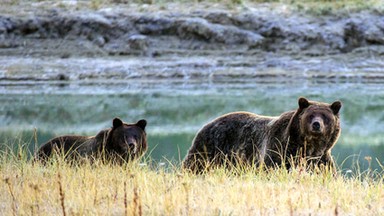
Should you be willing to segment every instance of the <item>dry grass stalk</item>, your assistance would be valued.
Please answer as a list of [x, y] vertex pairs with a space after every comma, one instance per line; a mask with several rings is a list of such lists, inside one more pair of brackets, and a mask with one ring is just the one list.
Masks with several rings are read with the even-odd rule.
[[63, 216], [66, 216], [65, 203], [65, 196], [62, 185], [62, 181], [60, 172], [58, 172], [58, 182], [59, 188], [60, 202]]
[[18, 215], [17, 210], [17, 203], [13, 190], [9, 177], [5, 178], [4, 180], [8, 187], [8, 190], [12, 198], [12, 212], [14, 216]]
[[127, 185], [126, 181], [124, 181], [124, 203], [125, 215], [128, 216], [128, 211], [127, 196], [127, 188], [126, 184]]

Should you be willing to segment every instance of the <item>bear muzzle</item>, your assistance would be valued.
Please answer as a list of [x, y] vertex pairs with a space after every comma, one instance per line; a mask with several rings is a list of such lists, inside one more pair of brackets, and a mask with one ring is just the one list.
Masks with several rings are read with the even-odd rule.
[[318, 134], [318, 135], [322, 134], [324, 129], [324, 125], [322, 119], [320, 118], [314, 118], [311, 123], [310, 128], [311, 133], [315, 135]]
[[122, 147], [123, 151], [128, 154], [136, 154], [137, 150], [137, 145], [136, 140], [132, 138], [129, 138], [124, 140], [124, 145]]
[[314, 122], [312, 125], [312, 129], [315, 131], [320, 131], [321, 127], [319, 122]]
[[129, 142], [131, 143], [128, 143], [128, 149], [133, 150], [135, 149], [135, 144], [133, 142]]

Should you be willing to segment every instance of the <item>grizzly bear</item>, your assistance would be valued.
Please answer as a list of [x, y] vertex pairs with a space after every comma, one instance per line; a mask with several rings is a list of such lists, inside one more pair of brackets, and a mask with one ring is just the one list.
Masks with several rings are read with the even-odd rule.
[[120, 163], [130, 161], [140, 157], [147, 151], [147, 144], [145, 128], [147, 123], [144, 119], [140, 120], [136, 123], [132, 124], [125, 123], [119, 118], [113, 119], [113, 124], [112, 128], [102, 130], [95, 136], [82, 136], [70, 135], [57, 137], [52, 139], [43, 145], [40, 148], [35, 155], [35, 160], [45, 161], [54, 154], [62, 154], [65, 159], [69, 159], [71, 161], [77, 161], [82, 158], [97, 159], [106, 159], [104, 160]]
[[295, 110], [286, 112], [276, 117], [262, 116], [247, 112], [234, 112], [219, 117], [204, 126], [196, 135], [186, 157], [183, 162], [183, 168], [193, 172], [201, 172], [205, 170], [209, 167], [227, 164], [252, 164], [258, 166], [262, 165], [267, 168], [284, 166], [288, 169], [291, 168], [293, 159], [306, 159], [307, 164], [318, 165], [322, 164], [328, 166], [335, 172], [335, 167], [331, 154], [331, 150], [337, 141], [341, 131], [340, 125], [339, 112], [342, 105], [340, 101], [336, 101], [330, 104], [308, 100], [302, 97], [298, 101], [299, 107]]

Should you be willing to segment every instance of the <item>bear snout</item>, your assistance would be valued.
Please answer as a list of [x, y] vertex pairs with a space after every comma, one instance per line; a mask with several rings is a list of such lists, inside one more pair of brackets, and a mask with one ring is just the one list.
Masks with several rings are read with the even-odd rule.
[[134, 142], [130, 142], [126, 145], [128, 145], [128, 147], [127, 151], [133, 154], [136, 154], [137, 148], [136, 147], [136, 143]]
[[320, 131], [320, 126], [321, 128], [319, 121], [318, 123], [317, 121], [313, 123], [312, 126], [313, 130], [316, 131]]
[[324, 128], [323, 122], [321, 118], [317, 117], [313, 118], [313, 119], [311, 123], [311, 127], [310, 127], [312, 132], [317, 133], [322, 133]]
[[129, 142], [131, 143], [128, 143], [128, 149], [132, 149], [131, 150], [135, 148], [135, 144], [133, 142]]
[[133, 138], [125, 138], [125, 139], [121, 146], [122, 150], [127, 153], [131, 154], [135, 154], [136, 152], [136, 145], [137, 147], [136, 140]]

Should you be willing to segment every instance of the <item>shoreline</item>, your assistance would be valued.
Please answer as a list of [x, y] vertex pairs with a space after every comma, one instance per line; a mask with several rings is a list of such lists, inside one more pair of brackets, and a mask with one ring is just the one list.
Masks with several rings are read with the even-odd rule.
[[271, 4], [261, 4], [263, 7], [243, 10], [207, 9], [198, 10], [191, 8], [189, 12], [170, 12], [171, 5], [157, 12], [150, 8], [143, 12], [129, 13], [128, 9], [115, 7], [92, 10], [81, 9], [72, 12], [53, 6], [49, 8], [39, 7], [26, 9], [22, 7], [20, 14], [11, 15], [12, 11], [0, 17], [0, 53], [2, 57], [0, 69], [0, 81], [37, 80], [73, 80], [109, 78], [133, 79], [138, 78], [180, 78], [184, 79], [203, 78], [212, 74], [231, 78], [243, 75], [247, 77], [280, 77], [285, 74], [291, 77], [302, 73], [311, 74], [306, 78], [351, 78], [373, 80], [383, 80], [381, 73], [384, 63], [382, 59], [384, 55], [384, 22], [378, 12], [362, 11], [345, 15], [333, 15], [319, 16], [297, 13], [282, 7], [271, 9]]

